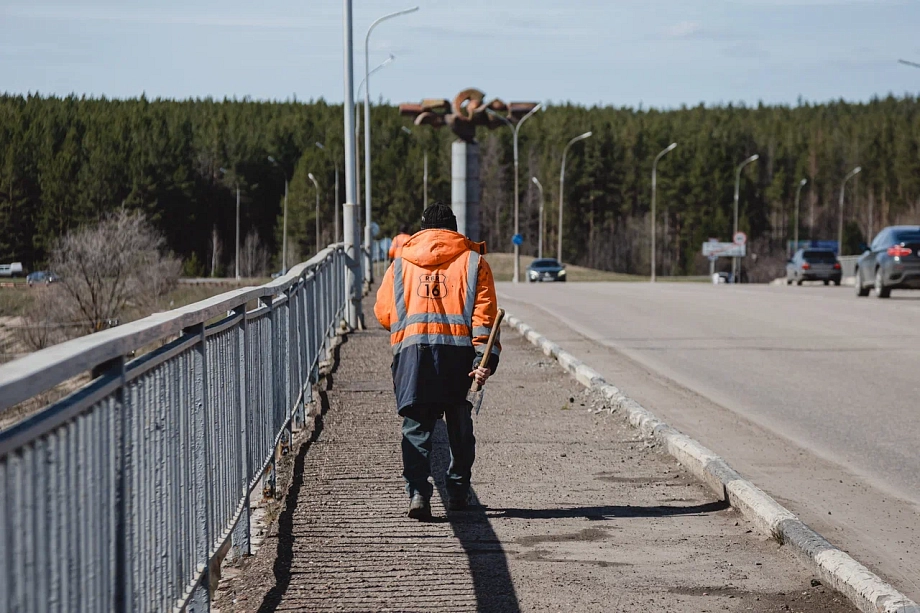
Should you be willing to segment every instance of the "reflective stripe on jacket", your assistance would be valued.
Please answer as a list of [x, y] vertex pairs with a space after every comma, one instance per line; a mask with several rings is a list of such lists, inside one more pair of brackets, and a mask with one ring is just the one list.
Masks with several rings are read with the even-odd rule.
[[[375, 313], [381, 324], [391, 332], [394, 385], [399, 409], [412, 404], [447, 402], [465, 398], [471, 382], [468, 373], [479, 363], [497, 314], [497, 303], [491, 269], [482, 256], [484, 245], [470, 241], [458, 233], [447, 230], [425, 230], [411, 237], [403, 248], [402, 257], [395, 259], [387, 271], [377, 294]], [[501, 347], [497, 341], [493, 348], [489, 366], [494, 372], [498, 363]]]
[[404, 233], [400, 233], [394, 238], [388, 251], [389, 260], [392, 260], [401, 257], [402, 248], [409, 239], [411, 235]]

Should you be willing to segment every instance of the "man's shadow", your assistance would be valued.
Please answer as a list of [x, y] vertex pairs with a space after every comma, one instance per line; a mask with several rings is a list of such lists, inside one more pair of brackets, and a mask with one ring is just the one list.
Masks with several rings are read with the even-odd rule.
[[[506, 554], [487, 517], [485, 508], [480, 504], [475, 492], [471, 488], [470, 505], [466, 511], [447, 511], [447, 520], [467, 556], [474, 587], [478, 611], [496, 613], [520, 613], [520, 608], [510, 571]], [[446, 507], [447, 495], [445, 477], [450, 461], [450, 455], [446, 427], [443, 420], [439, 420], [432, 437], [431, 468], [436, 487]]]

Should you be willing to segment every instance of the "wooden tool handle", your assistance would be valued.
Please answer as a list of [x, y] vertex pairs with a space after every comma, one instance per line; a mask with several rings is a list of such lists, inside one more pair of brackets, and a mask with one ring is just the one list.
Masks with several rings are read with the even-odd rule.
[[[487, 368], [493, 346], [505, 313], [504, 309], [500, 308], [499, 307], [497, 315], [492, 327], [485, 350], [485, 352], [479, 365], [479, 368]], [[471, 387], [471, 391], [478, 392], [481, 386], [475, 380]]]

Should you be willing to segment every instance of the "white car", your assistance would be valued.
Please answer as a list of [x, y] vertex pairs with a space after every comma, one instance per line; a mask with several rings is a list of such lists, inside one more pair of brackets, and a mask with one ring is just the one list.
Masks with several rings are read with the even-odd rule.
[[16, 262], [9, 264], [0, 264], [0, 277], [14, 277], [21, 276], [23, 272], [23, 267], [21, 262]]

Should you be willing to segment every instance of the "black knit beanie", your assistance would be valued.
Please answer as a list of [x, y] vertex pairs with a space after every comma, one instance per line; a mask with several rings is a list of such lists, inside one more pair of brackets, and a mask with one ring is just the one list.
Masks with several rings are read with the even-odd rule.
[[421, 230], [432, 229], [446, 229], [456, 231], [458, 227], [456, 218], [451, 208], [447, 205], [440, 203], [436, 203], [424, 210], [421, 221]]

